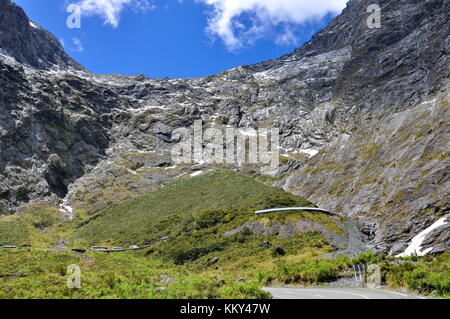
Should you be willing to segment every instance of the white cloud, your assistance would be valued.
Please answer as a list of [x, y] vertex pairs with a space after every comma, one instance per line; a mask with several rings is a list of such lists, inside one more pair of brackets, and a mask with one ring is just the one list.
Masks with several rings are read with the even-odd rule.
[[120, 20], [120, 15], [123, 10], [127, 7], [137, 10], [142, 11], [153, 9], [154, 7], [149, 0], [82, 0], [77, 3], [80, 7], [82, 15], [89, 16], [100, 16], [104, 20], [104, 24], [110, 24], [114, 28], [118, 27]]
[[74, 46], [72, 49], [72, 51], [76, 52], [81, 53], [84, 51], [81, 40], [78, 38], [74, 37], [72, 40], [72, 42]]
[[285, 32], [276, 38], [276, 43], [291, 43], [297, 39], [290, 26], [300, 24], [322, 18], [329, 13], [340, 13], [345, 6], [348, 0], [195, 0], [211, 7], [207, 30], [211, 36], [221, 38], [229, 50], [235, 50], [268, 34], [274, 26], [280, 25], [284, 25]]
[[[211, 37], [222, 39], [228, 49], [232, 51], [252, 43], [261, 38], [273, 36], [276, 43], [280, 45], [297, 43], [298, 41], [295, 30], [304, 23], [322, 19], [328, 13], [339, 13], [345, 6], [348, 0], [192, 0], [198, 3], [204, 4], [209, 7], [207, 32]], [[142, 11], [152, 10], [155, 6], [151, 3], [155, 0], [75, 0], [80, 7], [82, 16], [97, 16], [103, 19], [104, 24], [108, 24], [115, 28], [119, 26], [121, 13], [126, 9]], [[186, 0], [177, 0], [182, 5]]]

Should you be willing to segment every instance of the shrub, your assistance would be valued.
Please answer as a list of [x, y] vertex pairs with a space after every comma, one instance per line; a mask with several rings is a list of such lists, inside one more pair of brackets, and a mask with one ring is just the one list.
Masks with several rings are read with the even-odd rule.
[[335, 279], [341, 269], [335, 261], [331, 260], [306, 260], [299, 263], [283, 263], [278, 266], [276, 270], [272, 273], [272, 277], [281, 281], [287, 284], [294, 283], [318, 283], [328, 281]]
[[44, 229], [49, 227], [55, 224], [58, 220], [56, 217], [50, 214], [42, 214], [38, 216], [37, 216], [35, 221], [32, 222], [33, 226], [38, 229]]
[[284, 256], [286, 253], [284, 249], [282, 248], [284, 247], [275, 247], [272, 252], [272, 256], [275, 257], [280, 256]]
[[205, 211], [199, 212], [194, 218], [196, 224], [199, 229], [207, 228], [212, 227], [222, 222], [227, 215], [226, 211], [220, 210], [207, 210]]
[[428, 274], [425, 280], [427, 286], [434, 290], [437, 294], [437, 295], [444, 296], [449, 296], [450, 294], [450, 277], [448, 273], [447, 274], [443, 273], [432, 273]]
[[292, 197], [285, 194], [276, 194], [272, 195], [264, 201], [263, 207], [267, 209], [276, 208], [291, 207], [296, 205], [298, 201], [294, 200]]
[[423, 268], [415, 268], [414, 270], [407, 272], [403, 273], [403, 277], [407, 286], [412, 289], [415, 290], [422, 291], [426, 288], [426, 284], [425, 279], [427, 275], [426, 270]]
[[433, 259], [426, 257], [416, 257], [417, 262], [406, 261], [399, 265], [394, 265], [386, 264], [382, 266], [382, 274], [386, 284], [393, 287], [405, 287], [420, 293], [429, 294], [433, 293], [439, 296], [450, 296], [450, 255], [446, 253]]
[[356, 264], [373, 264], [378, 262], [379, 260], [379, 259], [376, 253], [372, 251], [369, 251], [361, 254], [353, 260], [353, 263]]
[[197, 247], [182, 251], [176, 251], [173, 256], [174, 260], [174, 264], [181, 265], [187, 262], [195, 261], [201, 257], [213, 252], [223, 250], [225, 245], [224, 243], [214, 243], [214, 244], [204, 247]]
[[270, 294], [260, 289], [260, 285], [256, 282], [248, 282], [242, 281], [240, 282], [232, 282], [226, 286], [225, 286], [220, 289], [220, 294], [225, 298], [231, 298], [235, 299], [244, 298], [247, 296], [251, 296], [258, 299], [268, 299], [272, 296]]

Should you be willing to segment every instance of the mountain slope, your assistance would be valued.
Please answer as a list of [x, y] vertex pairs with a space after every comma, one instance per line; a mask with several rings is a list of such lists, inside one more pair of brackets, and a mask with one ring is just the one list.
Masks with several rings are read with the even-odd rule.
[[[336, 141], [325, 148], [306, 165], [287, 178], [284, 188], [309, 199], [320, 206], [345, 215], [359, 218], [371, 234], [374, 247], [384, 250], [391, 246], [390, 253], [395, 255], [403, 252], [413, 237], [418, 234], [418, 229], [424, 229], [438, 219], [449, 215], [450, 181], [449, 177], [450, 159], [450, 107], [448, 96], [443, 96], [382, 119], [375, 123], [367, 121], [353, 130], [342, 134]], [[421, 249], [432, 247], [434, 253], [446, 251], [448, 247], [449, 225], [444, 225], [431, 234], [432, 240]]]
[[[255, 219], [254, 212], [259, 209], [283, 206], [306, 207], [314, 206], [304, 199], [285, 192], [280, 189], [265, 185], [249, 177], [226, 170], [219, 170], [205, 173], [200, 176], [191, 178], [187, 177], [178, 179], [161, 189], [108, 208], [83, 223], [77, 234], [77, 238], [89, 240], [90, 246], [102, 242], [109, 241], [114, 245], [148, 244], [157, 239], [169, 236], [174, 237], [178, 236], [194, 225], [207, 228], [219, 224], [227, 224], [228, 230], [241, 226], [246, 222]], [[318, 221], [333, 228], [336, 218], [319, 213], [318, 214], [308, 213], [309, 219]], [[292, 214], [302, 219], [302, 213]], [[215, 236], [220, 237], [220, 233]]]

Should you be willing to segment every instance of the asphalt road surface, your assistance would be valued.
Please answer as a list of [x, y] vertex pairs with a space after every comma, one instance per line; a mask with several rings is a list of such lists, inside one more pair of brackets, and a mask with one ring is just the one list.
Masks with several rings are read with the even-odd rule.
[[421, 296], [411, 295], [383, 290], [360, 288], [264, 288], [264, 290], [272, 294], [275, 299], [425, 299]]

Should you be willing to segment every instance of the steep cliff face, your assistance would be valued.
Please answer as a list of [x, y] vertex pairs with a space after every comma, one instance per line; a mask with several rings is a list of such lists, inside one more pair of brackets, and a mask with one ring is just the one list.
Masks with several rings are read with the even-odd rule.
[[[320, 206], [360, 220], [375, 247], [396, 254], [403, 252], [412, 238], [439, 218], [446, 216], [450, 213], [449, 202], [450, 181], [449, 177], [450, 157], [449, 144], [450, 138], [449, 125], [450, 113], [449, 96], [442, 93], [439, 97], [403, 111], [381, 118], [373, 117], [360, 122], [358, 127], [342, 134], [313, 158], [303, 167], [288, 177], [284, 185], [284, 189], [306, 197]], [[433, 247], [435, 252], [441, 252], [448, 249], [448, 245], [441, 245], [447, 242], [449, 234], [448, 223], [435, 232], [434, 237], [447, 238], [441, 242], [422, 247]]]
[[37, 69], [49, 69], [53, 67], [57, 67], [74, 70], [85, 70], [81, 66], [66, 54], [61, 44], [52, 34], [38, 26], [37, 24], [29, 20], [23, 9], [9, 0], [0, 0], [0, 31], [0, 53], [8, 55], [12, 57], [18, 62]]
[[[304, 195], [318, 204], [349, 216], [358, 216], [377, 248], [393, 252], [400, 251], [411, 238], [439, 217], [448, 213], [448, 57], [449, 3], [444, 0], [381, 0], [382, 24], [381, 29], [368, 29], [367, 22], [369, 0], [351, 0], [341, 15], [303, 47], [288, 55], [252, 66], [238, 67], [212, 77], [196, 79], [150, 79], [143, 76], [94, 75], [85, 70], [64, 53], [58, 41], [48, 33], [30, 22], [21, 9], [7, 0], [0, 0], [0, 176], [0, 214], [15, 212], [21, 204], [36, 199], [56, 200], [66, 196], [72, 205], [81, 209], [99, 209], [108, 203], [125, 199], [140, 193], [153, 190], [181, 174], [208, 167], [175, 166], [171, 161], [172, 131], [179, 127], [190, 127], [197, 118], [210, 125], [230, 125], [243, 128], [280, 127], [282, 152], [290, 159], [279, 173], [287, 176], [278, 184], [293, 192]], [[428, 240], [429, 247], [449, 248], [442, 239], [449, 227], [443, 227], [441, 233], [433, 235], [436, 241]], [[298, 160], [299, 154], [316, 153], [311, 159]]]

